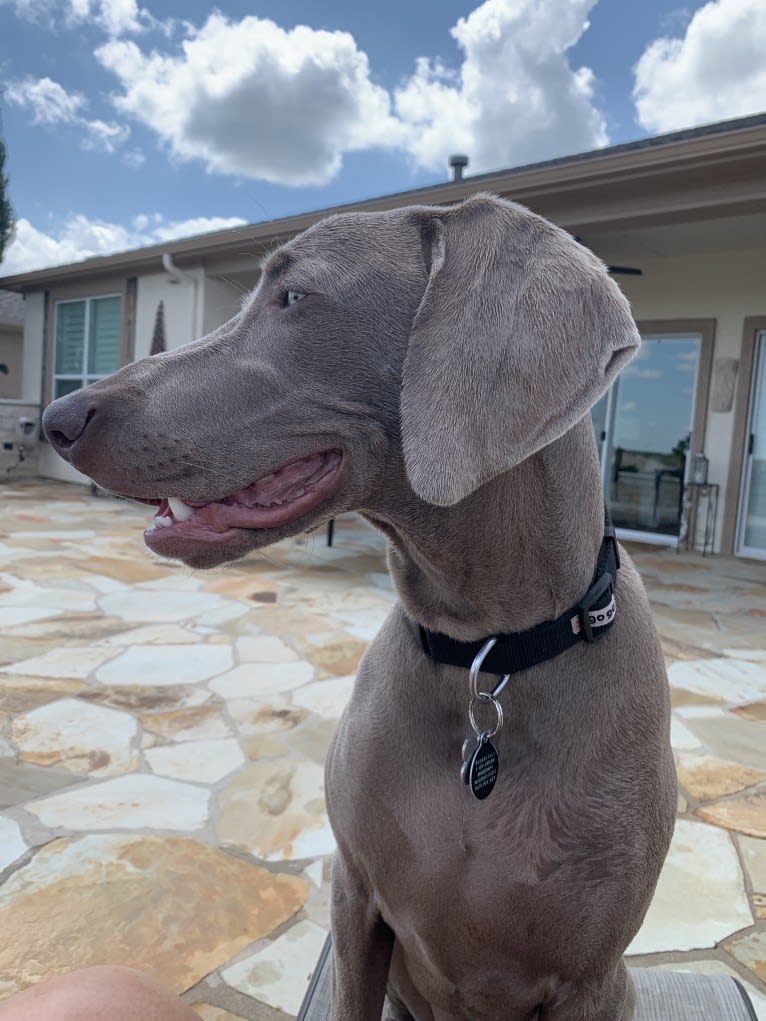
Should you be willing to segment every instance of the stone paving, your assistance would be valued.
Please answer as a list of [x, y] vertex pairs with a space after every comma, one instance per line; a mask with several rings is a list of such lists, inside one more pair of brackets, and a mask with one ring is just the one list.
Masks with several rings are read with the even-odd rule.
[[[118, 962], [148, 969], [188, 1000], [206, 1021], [284, 1021], [297, 1011], [329, 925], [328, 858], [334, 844], [323, 804], [323, 760], [333, 728], [349, 695], [358, 659], [395, 599], [386, 572], [382, 538], [353, 517], [339, 520], [333, 549], [320, 534], [290, 541], [231, 567], [206, 574], [150, 558], [140, 538], [152, 512], [68, 485], [25, 480], [0, 488], [0, 1000], [48, 975], [95, 963]], [[746, 983], [761, 1018], [766, 1021], [766, 564], [637, 546], [632, 549], [653, 600], [668, 664], [674, 704], [672, 736], [681, 786], [676, 834], [652, 907], [629, 952], [635, 965], [733, 973]]]

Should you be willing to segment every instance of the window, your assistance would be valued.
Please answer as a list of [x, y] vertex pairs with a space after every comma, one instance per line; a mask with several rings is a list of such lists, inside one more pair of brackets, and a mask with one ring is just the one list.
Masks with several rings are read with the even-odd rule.
[[121, 299], [119, 295], [62, 301], [56, 303], [55, 342], [54, 399], [63, 396], [113, 372], [120, 367], [121, 327]]

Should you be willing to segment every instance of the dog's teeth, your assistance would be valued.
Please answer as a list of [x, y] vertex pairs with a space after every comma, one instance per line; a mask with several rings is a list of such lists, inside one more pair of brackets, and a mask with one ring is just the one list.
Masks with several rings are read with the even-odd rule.
[[171, 518], [167, 516], [154, 516], [150, 525], [148, 531], [153, 531], [159, 528], [170, 527], [173, 523]]
[[188, 520], [194, 514], [194, 508], [187, 505], [181, 500], [177, 498], [169, 497], [168, 503], [174, 519], [180, 522]]

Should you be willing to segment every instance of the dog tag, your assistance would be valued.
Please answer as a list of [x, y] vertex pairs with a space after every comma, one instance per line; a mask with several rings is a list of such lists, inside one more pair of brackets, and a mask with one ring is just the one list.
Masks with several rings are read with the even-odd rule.
[[474, 797], [480, 800], [485, 799], [491, 792], [497, 779], [499, 762], [497, 750], [488, 738], [478, 744], [467, 764], [467, 782]]

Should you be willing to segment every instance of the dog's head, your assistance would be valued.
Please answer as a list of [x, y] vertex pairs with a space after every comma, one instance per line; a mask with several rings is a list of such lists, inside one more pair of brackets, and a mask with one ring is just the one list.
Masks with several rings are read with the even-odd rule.
[[627, 303], [601, 263], [564, 232], [517, 205], [488, 196], [478, 196], [454, 208], [410, 207], [384, 213], [352, 213], [327, 218], [274, 252], [264, 261], [260, 283], [238, 315], [207, 337], [172, 352], [145, 359], [48, 406], [43, 426], [58, 453], [109, 491], [160, 505], [147, 545], [195, 566], [211, 566], [316, 525], [348, 509], [373, 509], [383, 503], [387, 478], [410, 487], [411, 499], [450, 506], [562, 435], [586, 414], [640, 342]]

